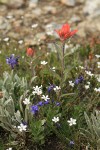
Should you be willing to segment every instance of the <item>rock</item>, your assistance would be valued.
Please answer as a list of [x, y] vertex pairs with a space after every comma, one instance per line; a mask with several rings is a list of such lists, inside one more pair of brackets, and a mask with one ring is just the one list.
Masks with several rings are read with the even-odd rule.
[[9, 37], [14, 39], [18, 39], [19, 38], [19, 34], [17, 33], [11, 32], [11, 30], [8, 34]]
[[55, 37], [56, 39], [58, 36], [55, 31], [57, 29], [61, 28], [62, 25], [55, 23], [57, 22], [53, 22], [49, 24], [47, 24], [44, 28], [45, 30], [47, 35], [51, 35]]
[[56, 14], [57, 11], [55, 7], [51, 6], [46, 6], [42, 9], [44, 9], [44, 13], [49, 13]]
[[89, 20], [89, 18], [85, 20], [85, 21], [80, 23], [77, 28], [79, 29], [77, 33], [77, 35], [81, 36], [79, 37], [84, 37], [90, 33], [94, 33], [94, 35], [97, 31], [99, 34], [100, 30], [100, 17], [96, 17], [98, 18], [91, 19], [91, 17]]
[[92, 1], [88, 0], [87, 0], [85, 4], [85, 8], [84, 6], [83, 11], [85, 14], [91, 15], [95, 13], [96, 13], [96, 11], [100, 10], [100, 0], [90, 0]]
[[46, 36], [44, 32], [40, 32], [42, 33], [37, 33], [35, 37], [35, 38], [39, 40], [39, 41], [47, 39], [46, 38]]
[[37, 4], [38, 4], [38, 0], [30, 0], [29, 3], [29, 7], [32, 8], [36, 8]]
[[76, 0], [76, 3], [81, 4], [85, 2], [85, 0]]
[[39, 8], [37, 8], [33, 10], [32, 13], [34, 15], [37, 17], [41, 15], [42, 14], [42, 10]]
[[13, 8], [17, 8], [15, 9], [20, 8], [24, 5], [24, 1], [22, 0], [9, 0], [7, 4], [9, 6], [7, 7]]
[[73, 15], [71, 19], [70, 18], [69, 23], [75, 23], [73, 22], [77, 23], [81, 21], [81, 18], [79, 16], [75, 15]]
[[25, 38], [25, 45], [39, 45], [43, 43], [46, 38], [46, 36], [44, 32], [40, 32], [42, 33], [37, 33], [35, 37], [31, 37], [33, 36]]
[[0, 30], [7, 29], [7, 30], [11, 29], [11, 26], [8, 22], [4, 17], [0, 16]]
[[68, 6], [72, 6], [71, 7], [75, 6], [76, 0], [61, 0], [62, 3]]

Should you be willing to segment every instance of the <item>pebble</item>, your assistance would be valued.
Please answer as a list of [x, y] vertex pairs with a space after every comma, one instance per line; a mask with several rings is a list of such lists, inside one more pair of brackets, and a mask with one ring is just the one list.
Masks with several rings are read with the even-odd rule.
[[93, 13], [93, 16], [96, 12], [96, 11], [100, 10], [100, 0], [86, 0], [85, 7], [84, 5], [83, 11], [85, 14], [92, 15]]
[[56, 14], [57, 11], [55, 7], [51, 6], [45, 6], [43, 9], [45, 14], [46, 13]]
[[5, 17], [0, 16], [0, 30], [7, 29], [7, 30], [11, 29], [11, 26], [7, 20], [8, 19], [3, 18]]
[[29, 7], [32, 8], [36, 8], [38, 3], [38, 0], [30, 0], [29, 3]]
[[74, 0], [61, 0], [62, 3], [68, 6], [72, 6], [71, 7], [75, 6], [76, 1]]

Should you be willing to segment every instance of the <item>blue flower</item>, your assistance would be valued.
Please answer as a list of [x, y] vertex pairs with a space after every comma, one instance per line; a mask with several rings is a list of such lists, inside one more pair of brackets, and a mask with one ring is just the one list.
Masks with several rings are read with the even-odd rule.
[[42, 101], [40, 101], [40, 103], [39, 101], [37, 105], [39, 106], [43, 106], [44, 105]]
[[50, 93], [52, 91], [55, 86], [56, 85], [50, 85], [48, 88], [48, 92]]
[[75, 85], [76, 84], [82, 83], [84, 79], [83, 76], [78, 77], [75, 81]]
[[37, 105], [33, 105], [32, 107], [31, 105], [31, 112], [34, 114], [36, 114], [39, 110]]
[[44, 100], [44, 105], [49, 104], [49, 100], [45, 101]]
[[60, 103], [58, 102], [56, 102], [56, 106], [60, 106]]
[[28, 124], [24, 121], [22, 121], [23, 126], [24, 125], [26, 125]]
[[13, 53], [11, 56], [6, 58], [6, 63], [10, 65], [13, 70], [15, 65], [16, 67], [18, 65], [18, 61], [19, 57], [15, 57]]
[[69, 144], [70, 147], [73, 147], [75, 145], [74, 141], [70, 141]]

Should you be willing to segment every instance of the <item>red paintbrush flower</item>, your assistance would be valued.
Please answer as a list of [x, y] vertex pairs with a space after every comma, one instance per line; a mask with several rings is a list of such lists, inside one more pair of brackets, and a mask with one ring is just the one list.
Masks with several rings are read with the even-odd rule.
[[63, 41], [73, 36], [78, 30], [75, 30], [71, 31], [70, 26], [69, 24], [64, 24], [61, 29], [57, 30], [55, 30], [59, 36], [62, 41]]
[[26, 51], [27, 55], [32, 57], [33, 55], [34, 57], [35, 51], [30, 47], [26, 49], [28, 50]]

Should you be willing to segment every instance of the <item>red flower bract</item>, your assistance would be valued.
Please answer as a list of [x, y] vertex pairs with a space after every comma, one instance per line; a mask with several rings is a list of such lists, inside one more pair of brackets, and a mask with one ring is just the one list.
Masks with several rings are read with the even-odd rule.
[[75, 30], [71, 31], [70, 29], [70, 25], [68, 24], [64, 24], [61, 29], [57, 30], [55, 30], [60, 37], [61, 40], [63, 41], [73, 36], [78, 30]]
[[28, 50], [26, 51], [27, 55], [32, 57], [33, 55], [34, 57], [35, 51], [31, 48], [30, 47], [26, 49]]

